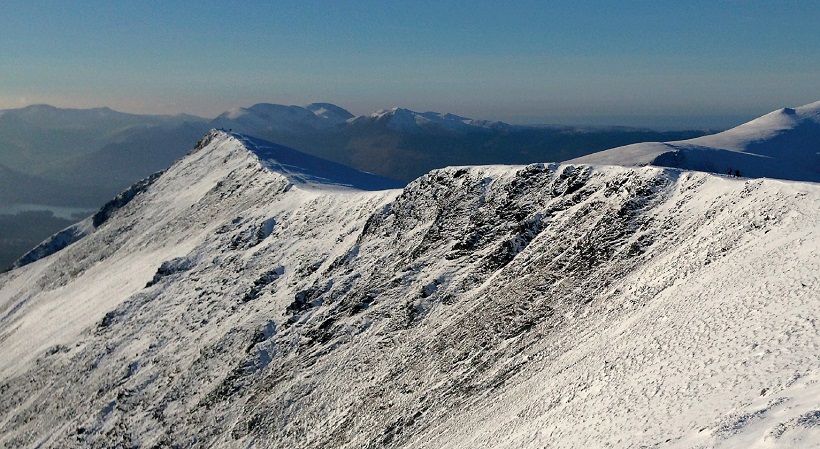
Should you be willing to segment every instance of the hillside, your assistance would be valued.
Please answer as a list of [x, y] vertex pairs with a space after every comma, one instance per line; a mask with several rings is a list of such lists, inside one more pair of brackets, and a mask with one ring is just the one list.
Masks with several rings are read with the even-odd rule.
[[686, 140], [661, 143], [657, 142], [639, 143], [615, 148], [575, 159], [569, 162], [578, 163], [630, 165], [655, 165], [726, 174], [729, 169], [740, 170], [742, 176], [755, 177], [765, 177], [820, 182], [820, 101], [796, 108], [783, 108], [721, 133]]
[[284, 156], [272, 145], [216, 130], [131, 200], [112, 209], [94, 231], [61, 251], [0, 276], [0, 445], [7, 447], [296, 447], [307, 448], [516, 447], [814, 447], [820, 442], [819, 255], [820, 185], [774, 180], [740, 180], [672, 169], [551, 165], [453, 167], [429, 172], [401, 190], [362, 190]]

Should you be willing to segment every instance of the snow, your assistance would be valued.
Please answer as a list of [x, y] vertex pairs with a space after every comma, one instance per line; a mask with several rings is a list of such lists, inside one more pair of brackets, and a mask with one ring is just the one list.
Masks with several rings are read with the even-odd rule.
[[362, 190], [385, 190], [403, 187], [404, 183], [368, 173], [363, 172], [286, 147], [236, 133], [230, 135], [244, 148], [248, 150], [258, 158], [261, 165], [268, 170], [285, 176], [290, 182], [300, 184], [308, 188], [330, 187], [341, 188], [347, 187]]
[[73, 245], [0, 277], [0, 444], [6, 447], [340, 447], [524, 447], [816, 447], [820, 439], [820, 306], [820, 184], [766, 179], [736, 179], [666, 168], [565, 165], [452, 167], [431, 172], [400, 190], [369, 190], [374, 184], [337, 177], [329, 165], [281, 147], [238, 134], [212, 132], [189, 154]]
[[[606, 323], [613, 316], [591, 317], [576, 324], [568, 336], [581, 339], [547, 366], [533, 368], [492, 400], [471, 404], [471, 412], [445, 424], [448, 428], [465, 429], [447, 438], [424, 441], [436, 447], [490, 446], [495, 447], [538, 447], [559, 441], [561, 447], [639, 446], [656, 447], [815, 447], [820, 438], [816, 425], [797, 425], [799, 419], [817, 413], [820, 390], [817, 352], [818, 268], [817, 225], [802, 220], [815, 204], [805, 204], [783, 217], [771, 215], [750, 204], [761, 197], [741, 199], [741, 188], [726, 193], [718, 181], [710, 180], [700, 188], [730, 195], [722, 201], [700, 203], [682, 196], [676, 200], [689, 203], [683, 210], [673, 211], [669, 203], [656, 209], [661, 218], [672, 212], [683, 222], [676, 224], [694, 232], [680, 234], [680, 247], [654, 256], [651, 270], [633, 273], [613, 286], [611, 301], [622, 295], [635, 303], [627, 318], [610, 327]], [[759, 239], [767, 230], [756, 226], [768, 219], [801, 222], [808, 227], [786, 238]], [[788, 187], [748, 183], [742, 189], [765, 190], [773, 195], [800, 196]], [[651, 302], [643, 302], [646, 292], [653, 292]], [[715, 221], [702, 219], [716, 213]], [[538, 354], [540, 347], [527, 352]], [[803, 379], [798, 388], [793, 382]]]
[[391, 116], [397, 113], [401, 110], [409, 112], [411, 111], [400, 108], [395, 107], [388, 109], [381, 109], [369, 114], [364, 115], [363, 117], [371, 118], [376, 119], [380, 119]]
[[726, 173], [729, 168], [740, 170], [743, 176], [754, 177], [765, 177], [820, 182], [820, 101], [796, 108], [786, 108], [775, 111], [732, 129], [719, 133], [687, 140], [663, 143], [652, 142], [629, 145], [612, 149], [575, 159], [569, 162], [575, 163], [666, 166], [718, 173]]
[[353, 118], [348, 121], [352, 123], [368, 121], [384, 121], [390, 129], [403, 132], [414, 132], [426, 128], [438, 128], [450, 131], [461, 131], [485, 128], [502, 128], [510, 126], [503, 123], [484, 120], [475, 120], [449, 113], [427, 112], [421, 113], [403, 108], [395, 107], [391, 109], [382, 109], [373, 113]]
[[12, 265], [16, 268], [23, 266], [53, 254], [78, 241], [93, 232], [95, 228], [92, 217], [89, 217], [60, 231], [40, 244], [24, 255]]
[[354, 116], [350, 112], [338, 106], [328, 103], [313, 103], [304, 107], [312, 112], [317, 116], [332, 122], [335, 124], [341, 124], [352, 118]]
[[777, 110], [732, 129], [716, 134], [692, 139], [688, 142], [692, 144], [741, 152], [747, 151], [750, 144], [761, 141], [770, 141], [778, 135], [793, 129], [803, 122], [812, 123], [820, 125], [820, 101], [794, 109], [786, 108]]

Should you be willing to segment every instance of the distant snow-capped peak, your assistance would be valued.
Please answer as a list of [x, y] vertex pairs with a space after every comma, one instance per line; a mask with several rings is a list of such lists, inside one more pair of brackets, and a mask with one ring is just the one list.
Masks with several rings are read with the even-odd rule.
[[771, 139], [785, 132], [789, 132], [802, 124], [810, 126], [820, 124], [820, 101], [795, 108], [782, 108], [771, 112], [734, 128], [715, 134], [688, 140], [683, 142], [734, 151], [748, 151], [750, 146], [754, 143]]
[[355, 116], [345, 109], [330, 103], [312, 103], [305, 106], [301, 106], [260, 103], [247, 108], [239, 107], [226, 111], [211, 122], [213, 127], [234, 129], [244, 133], [254, 134], [258, 130], [271, 130], [292, 131], [298, 128], [310, 128], [320, 130], [329, 130], [348, 124], [357, 124], [380, 123], [395, 131], [404, 132], [414, 132], [438, 129], [454, 132], [482, 129], [507, 129], [511, 126], [502, 122], [486, 120], [477, 120], [450, 113], [429, 112], [417, 112], [406, 108], [394, 107], [359, 116]]
[[450, 131], [456, 131], [480, 128], [496, 128], [510, 126], [500, 122], [481, 120], [477, 120], [448, 113], [442, 113], [430, 111], [421, 113], [404, 108], [395, 107], [388, 109], [384, 109], [348, 120], [353, 123], [376, 122], [386, 122], [388, 128], [398, 131], [416, 131], [426, 127], [438, 127]]
[[249, 132], [259, 129], [277, 129], [286, 131], [293, 130], [299, 127], [305, 127], [317, 129], [325, 129], [340, 125], [353, 116], [349, 111], [329, 103], [314, 103], [306, 106], [286, 105], [263, 103], [259, 103], [247, 108], [241, 107], [231, 109], [212, 120], [212, 126], [226, 128], [235, 128], [243, 132]]
[[309, 110], [319, 117], [326, 119], [335, 123], [342, 123], [354, 117], [354, 115], [345, 109], [330, 103], [312, 103], [304, 107]]

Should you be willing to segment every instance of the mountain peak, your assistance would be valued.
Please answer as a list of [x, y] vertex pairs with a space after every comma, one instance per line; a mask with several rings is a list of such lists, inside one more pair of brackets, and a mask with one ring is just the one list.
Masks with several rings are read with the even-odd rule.
[[505, 123], [482, 120], [477, 120], [449, 113], [442, 113], [430, 111], [422, 113], [399, 107], [394, 107], [389, 109], [382, 109], [366, 115], [357, 117], [351, 121], [360, 123], [373, 122], [384, 123], [389, 129], [402, 132], [416, 132], [426, 129], [430, 130], [441, 129], [453, 132], [474, 130], [485, 128], [499, 128], [510, 127]]
[[212, 130], [200, 146], [200, 150], [225, 146], [227, 151], [233, 151], [240, 147], [247, 151], [257, 159], [263, 169], [284, 176], [291, 184], [306, 188], [320, 189], [349, 188], [369, 191], [401, 188], [405, 185], [398, 181], [364, 172], [330, 161], [306, 154], [291, 148], [239, 133]]
[[292, 131], [302, 128], [313, 129], [328, 129], [342, 124], [352, 116], [350, 112], [329, 103], [314, 103], [306, 106], [286, 105], [266, 103], [259, 103], [247, 108], [241, 107], [230, 109], [217, 117], [210, 123], [217, 128], [236, 129], [241, 132], [251, 133], [261, 129]]
[[781, 108], [731, 129], [719, 133], [681, 141], [640, 143], [615, 148], [575, 159], [570, 162], [601, 164], [634, 165], [657, 165], [724, 174], [730, 168], [748, 177], [768, 177], [804, 181], [820, 182], [820, 101], [795, 108]]
[[345, 109], [330, 103], [312, 103], [305, 106], [306, 109], [312, 112], [317, 116], [337, 123], [342, 123], [354, 117], [354, 115]]

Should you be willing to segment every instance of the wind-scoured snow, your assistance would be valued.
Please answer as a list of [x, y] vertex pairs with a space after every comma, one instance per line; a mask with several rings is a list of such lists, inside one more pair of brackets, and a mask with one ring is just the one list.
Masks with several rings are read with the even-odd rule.
[[[304, 188], [321, 188], [325, 189], [348, 188], [363, 190], [381, 190], [401, 188], [404, 184], [394, 180], [363, 172], [300, 152], [293, 149], [236, 133], [227, 134], [223, 131], [213, 133], [205, 139], [221, 138], [236, 146], [240, 145], [258, 158], [260, 164], [270, 171], [284, 175], [290, 182], [299, 184]], [[57, 233], [24, 255], [13, 264], [15, 268], [26, 265], [63, 249], [88, 235], [108, 219], [111, 215], [149, 187], [162, 173], [162, 171], [136, 183], [106, 204], [93, 216]]]
[[[454, 167], [431, 172], [400, 190], [363, 191], [315, 179], [296, 182], [298, 157], [283, 163], [279, 148], [244, 137], [216, 131], [86, 237], [49, 256], [0, 276], [0, 445], [7, 447], [256, 447], [345, 448], [742, 447], [816, 447], [820, 439], [820, 306], [820, 184], [775, 180], [743, 180], [666, 168], [554, 165]], [[280, 165], [264, 163], [275, 153]]]
[[738, 170], [742, 176], [755, 177], [765, 177], [820, 182], [820, 101], [796, 108], [786, 108], [775, 111], [724, 132], [682, 141], [661, 143], [655, 142], [633, 144], [612, 149], [575, 159], [569, 162], [614, 165], [656, 165], [727, 174], [729, 169]]
[[394, 189], [403, 187], [404, 183], [372, 174], [359, 171], [343, 165], [300, 152], [296, 150], [249, 136], [235, 133], [231, 133], [231, 137], [238, 143], [258, 157], [261, 164], [269, 170], [286, 176], [291, 182], [314, 187], [348, 187], [361, 190], [381, 190]]

